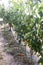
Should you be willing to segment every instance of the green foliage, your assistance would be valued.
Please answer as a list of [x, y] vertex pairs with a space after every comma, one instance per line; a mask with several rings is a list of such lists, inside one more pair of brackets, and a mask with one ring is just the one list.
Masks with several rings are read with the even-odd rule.
[[[43, 29], [43, 21], [42, 20], [43, 19], [43, 3], [41, 1], [39, 6], [39, 3], [35, 4], [32, 1], [28, 1], [24, 4], [23, 2], [21, 2], [22, 3], [22, 5], [25, 5], [25, 6], [22, 6], [22, 9], [20, 10], [21, 6], [19, 7], [20, 4], [21, 3], [17, 4], [18, 5], [17, 10], [16, 9], [15, 20], [14, 20], [14, 25], [15, 25], [16, 30], [21, 39], [25, 39], [29, 41], [28, 43], [31, 46], [32, 49], [34, 49], [36, 52], [39, 52], [40, 54], [41, 50], [42, 50], [42, 45], [43, 44], [41, 40], [42, 40], [42, 37], [43, 37], [42, 35], [43, 35], [42, 33], [43, 33], [43, 30], [42, 29]], [[25, 12], [25, 11], [27, 11]], [[16, 2], [17, 3], [17, 2]], [[14, 3], [13, 3], [14, 4]], [[34, 5], [33, 4], [34, 4]], [[42, 23], [41, 22], [42, 22]]]
[[35, 50], [37, 52], [41, 53], [42, 49], [43, 41], [43, 2], [40, 1], [42, 0], [38, 1], [40, 0], [37, 1], [33, 0], [35, 1], [29, 0], [26, 1], [28, 2], [23, 2], [22, 0], [20, 1], [21, 0], [14, 1], [16, 0], [12, 0], [12, 4], [13, 4], [12, 8], [9, 8], [6, 12], [5, 10], [4, 16], [4, 20], [5, 22], [10, 23], [11, 27], [13, 23], [14, 24], [16, 32], [19, 34], [17, 35], [21, 37], [20, 38], [27, 41], [28, 39], [28, 42], [29, 40], [28, 45], [30, 45], [31, 49]]
[[42, 63], [43, 65], [43, 56], [41, 59], [40, 57], [39, 63]]
[[1, 6], [0, 4], [0, 17], [3, 17], [5, 12], [4, 5]]

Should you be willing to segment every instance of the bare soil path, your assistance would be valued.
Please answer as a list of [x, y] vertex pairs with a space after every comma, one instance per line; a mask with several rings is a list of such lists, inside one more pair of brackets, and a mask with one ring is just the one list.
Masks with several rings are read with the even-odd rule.
[[5, 52], [4, 51], [4, 45], [6, 44], [6, 40], [4, 38], [2, 34], [2, 30], [0, 26], [0, 65], [15, 65], [14, 59], [12, 55], [8, 54]]

